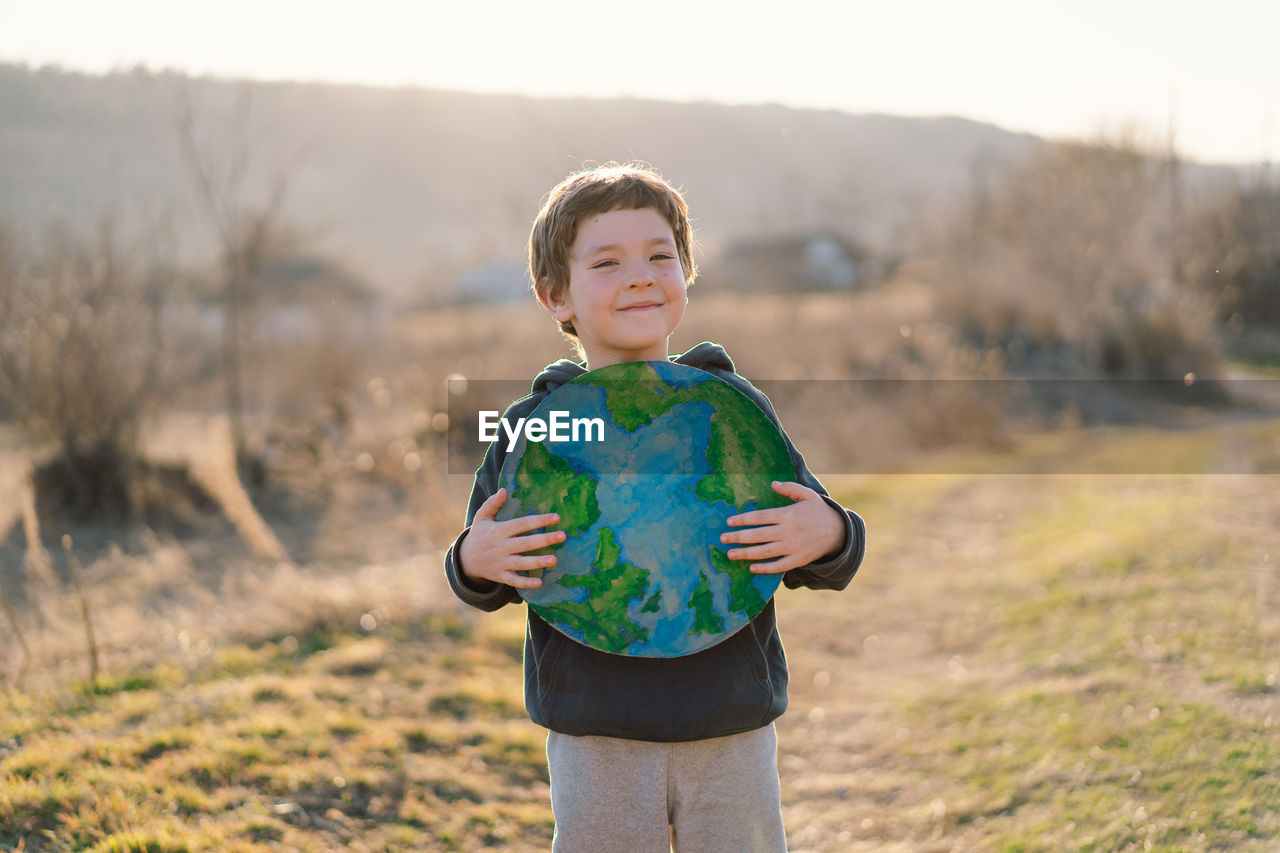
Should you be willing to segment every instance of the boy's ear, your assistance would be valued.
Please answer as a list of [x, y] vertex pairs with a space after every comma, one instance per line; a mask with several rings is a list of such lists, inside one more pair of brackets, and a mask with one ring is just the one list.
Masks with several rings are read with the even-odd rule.
[[565, 322], [573, 319], [573, 311], [567, 300], [567, 290], [562, 291], [561, 295], [552, 297], [552, 286], [550, 281], [543, 279], [539, 284], [536, 292], [539, 300], [551, 316], [559, 322]]

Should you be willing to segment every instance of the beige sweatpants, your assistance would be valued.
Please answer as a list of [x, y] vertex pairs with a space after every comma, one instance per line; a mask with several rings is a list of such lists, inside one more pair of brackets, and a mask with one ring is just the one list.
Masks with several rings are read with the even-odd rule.
[[579, 737], [550, 732], [547, 743], [552, 803], [556, 824], [553, 846], [554, 853], [666, 853], [673, 848], [678, 853], [777, 853], [786, 849], [781, 812], [775, 727], [771, 724], [755, 731], [719, 738], [677, 743], [659, 743], [593, 736]]

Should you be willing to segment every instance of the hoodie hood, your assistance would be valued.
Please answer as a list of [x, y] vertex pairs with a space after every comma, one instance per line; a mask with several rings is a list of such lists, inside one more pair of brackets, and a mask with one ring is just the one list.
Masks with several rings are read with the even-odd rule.
[[[734, 373], [734, 364], [723, 347], [713, 342], [703, 341], [684, 353], [671, 357], [673, 362], [709, 371], [714, 369]], [[532, 386], [532, 393], [537, 394], [549, 393], [587, 372], [583, 364], [566, 359], [561, 359], [545, 367], [535, 379]]]

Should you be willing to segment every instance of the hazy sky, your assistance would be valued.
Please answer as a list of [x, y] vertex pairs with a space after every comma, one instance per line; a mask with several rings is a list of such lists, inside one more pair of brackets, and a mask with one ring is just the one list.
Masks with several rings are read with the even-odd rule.
[[584, 94], [758, 102], [910, 115], [960, 115], [1049, 136], [1085, 136], [1132, 121], [1154, 137], [1164, 138], [1172, 111], [1180, 150], [1197, 159], [1238, 162], [1280, 159], [1280, 66], [1274, 45], [1280, 29], [1278, 0], [884, 0], [873, 2], [786, 0], [769, 4], [765, 13], [727, 12], [750, 4], [681, 0], [617, 3], [579, 0], [371, 1], [332, 3], [321, 0], [0, 0], [0, 61], [55, 64], [92, 71], [143, 64], [197, 73], [544, 94]]

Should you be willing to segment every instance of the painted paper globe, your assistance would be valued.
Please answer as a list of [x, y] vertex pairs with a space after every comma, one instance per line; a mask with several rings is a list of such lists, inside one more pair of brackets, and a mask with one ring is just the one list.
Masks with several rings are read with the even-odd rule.
[[500, 483], [509, 493], [497, 519], [552, 512], [558, 513], [566, 541], [536, 553], [555, 553], [557, 565], [541, 572], [541, 587], [518, 590], [530, 608], [567, 637], [601, 651], [628, 656], [678, 657], [706, 649], [743, 628], [762, 610], [779, 585], [781, 574], [751, 574], [748, 561], [730, 560], [720, 538], [731, 515], [790, 503], [770, 487], [773, 480], [792, 481], [796, 475], [780, 431], [751, 399], [713, 374], [675, 362], [620, 363], [585, 373], [547, 395], [529, 417], [556, 427], [540, 442], [523, 430], [501, 468]]

